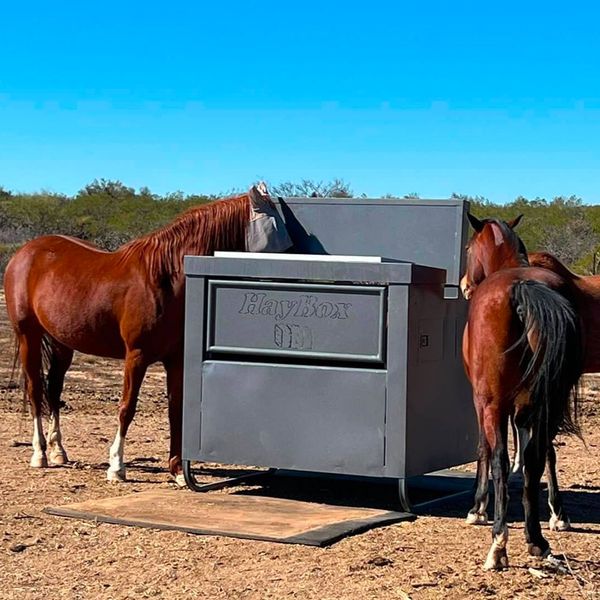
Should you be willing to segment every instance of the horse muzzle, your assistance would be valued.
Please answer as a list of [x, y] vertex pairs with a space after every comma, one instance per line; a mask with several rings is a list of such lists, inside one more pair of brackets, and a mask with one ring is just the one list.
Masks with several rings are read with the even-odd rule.
[[464, 298], [467, 300], [470, 300], [473, 294], [475, 287], [468, 282], [465, 275], [460, 282], [460, 288]]

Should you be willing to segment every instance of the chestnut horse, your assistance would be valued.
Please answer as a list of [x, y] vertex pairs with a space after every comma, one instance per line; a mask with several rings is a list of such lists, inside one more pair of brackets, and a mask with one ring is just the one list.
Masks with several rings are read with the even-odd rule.
[[[183, 271], [183, 255], [207, 255], [219, 250], [281, 252], [292, 246], [285, 227], [263, 185], [249, 189], [249, 193], [190, 209], [163, 228], [126, 244], [114, 252], [106, 252], [78, 239], [57, 235], [40, 237], [25, 244], [9, 261], [4, 278], [7, 309], [16, 337], [25, 388], [33, 421], [33, 444], [32, 468], [64, 464], [69, 459], [62, 444], [59, 416], [64, 378], [75, 351], [104, 357], [124, 359], [124, 381], [117, 432], [109, 453], [108, 481], [125, 481], [124, 445], [127, 432], [135, 413], [139, 390], [148, 366], [160, 361], [166, 370], [170, 432], [169, 470], [179, 483], [183, 482], [181, 467], [184, 301], [185, 278]], [[49, 412], [48, 451], [42, 425], [42, 412]]]
[[467, 375], [472, 383], [474, 404], [480, 428], [475, 504], [469, 514], [469, 522], [487, 522], [488, 473], [491, 464], [495, 495], [495, 503], [492, 545], [484, 565], [485, 570], [507, 567], [507, 485], [509, 466], [507, 443], [509, 417], [513, 415], [523, 443], [524, 473], [523, 503], [525, 512], [525, 532], [530, 555], [542, 557], [551, 557], [548, 543], [543, 536], [539, 521], [539, 498], [540, 482], [547, 456], [553, 452], [552, 441], [558, 432], [579, 433], [576, 421], [576, 384], [583, 370], [582, 342], [578, 317], [568, 282], [555, 273], [543, 268], [529, 266], [525, 247], [513, 230], [521, 217], [509, 223], [491, 219], [480, 220], [468, 215], [475, 232], [467, 247], [467, 268], [460, 285], [465, 297], [471, 300], [463, 341], [463, 354]]

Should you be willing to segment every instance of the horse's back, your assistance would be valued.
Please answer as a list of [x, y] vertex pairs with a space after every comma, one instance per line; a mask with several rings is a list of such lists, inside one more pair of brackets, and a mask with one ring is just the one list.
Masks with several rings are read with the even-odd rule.
[[554, 272], [566, 280], [577, 280], [581, 278], [578, 275], [569, 270], [560, 260], [550, 253], [544, 252], [537, 252], [533, 253], [529, 253], [528, 258], [531, 266], [547, 269]]
[[96, 353], [104, 355], [123, 355], [122, 344], [119, 332], [118, 317], [115, 313], [115, 294], [123, 294], [123, 288], [131, 280], [130, 273], [122, 268], [112, 253], [104, 252], [85, 242], [64, 236], [42, 236], [30, 241], [18, 250], [8, 263], [4, 278], [7, 310], [13, 326], [17, 332], [43, 330], [69, 347], [85, 352], [91, 350], [100, 341], [88, 342], [94, 338], [106, 339], [111, 348], [116, 347], [114, 352], [99, 348]]
[[105, 257], [110, 254], [97, 248], [88, 242], [67, 236], [57, 235], [49, 235], [36, 238], [23, 245], [13, 256], [7, 264], [4, 277], [4, 285], [8, 304], [22, 304], [25, 298], [30, 298], [32, 294], [43, 281], [51, 281], [55, 285], [60, 283], [62, 273], [75, 275], [83, 269], [89, 271], [100, 257]]
[[499, 270], [489, 276], [479, 285], [470, 302], [468, 320], [471, 325], [471, 335], [481, 335], [481, 329], [503, 331], [508, 335], [511, 329], [510, 325], [514, 318], [514, 312], [511, 300], [513, 287], [519, 282], [534, 281], [545, 285], [571, 299], [572, 289], [569, 282], [555, 272], [539, 267], [519, 267]]
[[7, 264], [4, 275], [4, 287], [8, 313], [14, 325], [27, 319], [31, 310], [32, 298], [35, 292], [39, 280], [52, 275], [48, 267], [63, 255], [62, 247], [66, 244], [70, 244], [70, 240], [61, 236], [43, 236], [29, 241], [16, 251]]
[[[487, 371], [489, 365], [493, 365], [499, 379], [506, 376], [505, 369], [508, 363], [504, 358], [506, 350], [516, 344], [522, 334], [522, 328], [512, 300], [512, 289], [518, 282], [533, 281], [543, 284], [562, 294], [568, 295], [570, 289], [567, 282], [557, 274], [544, 268], [534, 267], [518, 267], [499, 270], [489, 276], [478, 286], [469, 303], [469, 312], [463, 345], [463, 356], [470, 379], [482, 379], [474, 374], [478, 369]], [[487, 380], [491, 379], [486, 375]]]
[[528, 267], [519, 267], [504, 269], [493, 273], [484, 280], [478, 287], [476, 296], [507, 295], [516, 283], [522, 281], [535, 281], [543, 284], [555, 290], [566, 294], [571, 288], [569, 279], [556, 272], [540, 266], [530, 266]]

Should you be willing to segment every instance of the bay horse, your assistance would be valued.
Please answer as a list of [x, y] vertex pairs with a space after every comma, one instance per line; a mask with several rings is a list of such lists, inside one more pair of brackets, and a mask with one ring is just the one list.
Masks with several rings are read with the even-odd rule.
[[[540, 482], [547, 457], [554, 456], [552, 441], [558, 432], [580, 433], [576, 422], [576, 386], [583, 369], [583, 346], [579, 320], [569, 283], [558, 274], [547, 269], [529, 265], [525, 247], [514, 231], [521, 217], [507, 223], [493, 219], [479, 220], [469, 214], [468, 218], [475, 231], [468, 245], [466, 272], [461, 281], [462, 294], [471, 301], [463, 339], [463, 355], [466, 373], [473, 387], [473, 399], [480, 429], [475, 500], [468, 519], [471, 523], [487, 521], [488, 478], [491, 465], [495, 496], [492, 544], [484, 565], [485, 570], [506, 568], [508, 564], [506, 547], [508, 539], [507, 516], [507, 485], [509, 466], [507, 443], [509, 418], [513, 416], [522, 441], [524, 466], [523, 503], [525, 514], [525, 531], [529, 554], [540, 557], [551, 557], [549, 544], [542, 534], [539, 519], [539, 498]], [[549, 482], [549, 495], [554, 493], [551, 488], [556, 482]]]
[[[161, 362], [166, 370], [170, 434], [169, 471], [182, 485], [181, 451], [185, 277], [183, 270], [183, 255], [209, 255], [218, 250], [283, 252], [292, 245], [284, 224], [264, 185], [260, 183], [245, 194], [190, 209], [162, 228], [124, 245], [114, 252], [103, 251], [84, 241], [61, 235], [43, 236], [28, 242], [16, 252], [7, 265], [4, 277], [7, 311], [16, 336], [17, 352], [22, 368], [25, 394], [29, 401], [33, 425], [33, 453], [30, 464], [34, 468], [65, 464], [68, 460], [60, 430], [60, 400], [65, 376], [75, 351], [103, 357], [124, 359], [124, 385], [119, 407], [117, 432], [109, 452], [108, 481], [124, 481], [126, 477], [124, 458], [125, 437], [135, 414], [139, 390], [149, 364]], [[43, 411], [49, 413], [48, 444], [44, 435], [42, 420]]]
[[579, 276], [570, 270], [552, 254], [544, 252], [537, 252], [528, 254], [529, 261], [532, 266], [541, 267], [553, 271], [568, 283], [569, 288], [582, 323], [582, 330], [584, 345], [584, 373], [600, 373], [600, 275]]
[[[530, 266], [544, 268], [554, 272], [567, 282], [570, 296], [580, 318], [584, 350], [583, 373], [600, 373], [600, 275], [581, 276], [568, 269], [558, 258], [547, 252], [527, 253], [527, 260]], [[550, 510], [549, 529], [559, 531], [565, 531], [571, 528], [570, 520], [561, 499], [556, 472], [556, 455], [554, 446], [550, 444], [547, 449], [546, 466], [546, 473], [548, 484], [548, 502]], [[513, 467], [512, 472], [521, 472], [523, 460], [522, 453], [523, 445], [527, 443], [527, 432], [514, 426], [514, 420], [510, 418], [515, 442]], [[483, 524], [488, 522], [484, 507], [480, 507], [479, 511], [468, 513], [467, 522], [474, 524]], [[469, 292], [465, 291], [468, 299]]]

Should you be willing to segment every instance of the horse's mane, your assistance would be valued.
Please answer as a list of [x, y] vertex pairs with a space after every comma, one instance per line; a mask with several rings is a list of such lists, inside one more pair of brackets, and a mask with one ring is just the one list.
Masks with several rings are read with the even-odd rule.
[[153, 280], [172, 282], [181, 274], [184, 254], [209, 255], [216, 250], [224, 249], [244, 251], [246, 228], [250, 215], [250, 202], [247, 193], [237, 196], [213, 202], [187, 210], [170, 223], [159, 229], [126, 244], [119, 249], [124, 261], [128, 260], [135, 256], [146, 268], [149, 277]]

